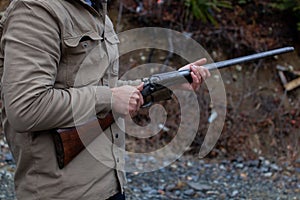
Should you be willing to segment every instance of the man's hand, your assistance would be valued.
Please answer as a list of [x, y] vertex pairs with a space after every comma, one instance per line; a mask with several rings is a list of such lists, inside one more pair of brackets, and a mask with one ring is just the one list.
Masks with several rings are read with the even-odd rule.
[[193, 80], [194, 81], [190, 84], [184, 84], [180, 87], [183, 89], [192, 90], [198, 90], [200, 86], [206, 78], [210, 77], [211, 74], [210, 74], [209, 70], [203, 67], [202, 65], [206, 64], [207, 60], [204, 58], [201, 59], [196, 61], [185, 66], [180, 68], [179, 70], [183, 70], [190, 69], [191, 71], [191, 76]]
[[110, 89], [112, 90], [112, 109], [116, 112], [123, 115], [128, 115], [137, 112], [139, 109], [144, 103], [143, 98], [141, 94], [142, 88], [143, 90], [143, 84], [145, 83], [141, 83], [139, 86], [135, 87], [127, 85], [119, 87], [114, 88]]

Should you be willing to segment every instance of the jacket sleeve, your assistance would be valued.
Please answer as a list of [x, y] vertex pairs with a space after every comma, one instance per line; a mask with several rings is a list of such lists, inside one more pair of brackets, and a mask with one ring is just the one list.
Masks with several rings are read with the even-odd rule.
[[138, 79], [134, 80], [125, 80], [127, 81], [123, 80], [118, 80], [117, 85], [118, 87], [126, 85], [137, 86], [141, 84], [142, 83], [141, 79]]
[[77, 124], [83, 123], [103, 111], [107, 112], [111, 106], [111, 92], [108, 87], [100, 86], [87, 86], [79, 88], [58, 89], [54, 88], [54, 85], [61, 54], [60, 41], [60, 32], [58, 23], [52, 13], [42, 5], [35, 3], [26, 3], [17, 0], [3, 24], [3, 33], [1, 41], [1, 46], [4, 53], [4, 70], [2, 80], [2, 93], [6, 115], [9, 122], [17, 132], [40, 131], [56, 128], [71, 127]]

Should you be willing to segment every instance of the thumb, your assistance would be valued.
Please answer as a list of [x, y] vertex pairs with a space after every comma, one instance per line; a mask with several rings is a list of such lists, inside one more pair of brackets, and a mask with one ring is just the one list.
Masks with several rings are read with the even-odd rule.
[[142, 82], [141, 84], [137, 86], [137, 89], [140, 91], [144, 90], [143, 89], [144, 83]]

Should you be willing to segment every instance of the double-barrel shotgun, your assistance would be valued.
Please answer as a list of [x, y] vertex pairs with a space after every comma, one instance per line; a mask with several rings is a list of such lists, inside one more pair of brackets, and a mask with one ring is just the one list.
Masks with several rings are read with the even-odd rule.
[[[111, 124], [115, 123], [113, 113], [109, 112], [104, 119], [99, 118], [82, 125], [65, 129], [58, 129], [53, 131], [53, 135], [59, 169], [61, 169], [65, 166], [83, 150], [85, 146], [91, 143], [95, 138], [101, 134], [99, 126], [101, 127], [102, 131], [106, 130]], [[175, 71], [151, 75], [149, 78], [142, 78], [144, 85], [143, 89], [141, 93], [144, 99], [144, 103], [143, 107], [148, 107], [159, 101], [171, 98], [172, 91], [168, 89], [171, 85], [183, 83], [187, 81], [191, 84], [192, 78], [190, 74], [190, 70], [182, 70], [180, 71]], [[204, 67], [210, 70], [220, 69], [234, 65], [256, 60], [289, 52], [294, 51], [294, 47], [286, 47], [263, 52], [241, 57], [204, 65]], [[160, 95], [162, 90], [167, 91], [168, 96], [161, 97]]]

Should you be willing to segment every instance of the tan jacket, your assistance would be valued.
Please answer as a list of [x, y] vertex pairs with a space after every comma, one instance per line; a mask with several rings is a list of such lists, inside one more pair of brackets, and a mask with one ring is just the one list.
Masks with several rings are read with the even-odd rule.
[[90, 7], [82, 0], [14, 0], [9, 7], [0, 22], [0, 37], [2, 33], [0, 48], [0, 68], [3, 64], [2, 91], [3, 108], [2, 116], [4, 131], [17, 165], [15, 176], [16, 193], [19, 200], [42, 200], [55, 199], [68, 200], [83, 199], [94, 200], [105, 199], [119, 191], [122, 190], [125, 180], [124, 172], [120, 171], [124, 166], [124, 140], [125, 136], [115, 124], [90, 145], [62, 170], [58, 168], [52, 136], [49, 132], [50, 129], [72, 127], [85, 122], [98, 115], [103, 117], [111, 108], [111, 93], [109, 87], [115, 87], [117, 83], [118, 71], [118, 56], [117, 45], [119, 41], [114, 31], [111, 21], [106, 17], [105, 28], [103, 22], [103, 16]]

